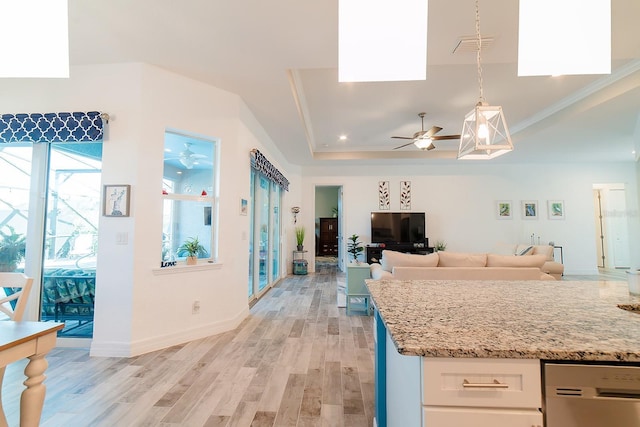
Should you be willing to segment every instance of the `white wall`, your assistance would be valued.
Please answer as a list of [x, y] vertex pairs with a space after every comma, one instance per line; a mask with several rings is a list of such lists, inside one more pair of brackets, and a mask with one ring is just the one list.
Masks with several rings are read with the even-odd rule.
[[[378, 210], [378, 181], [390, 181], [391, 211], [399, 211], [399, 197], [400, 181], [409, 180], [412, 184], [412, 211], [425, 211], [427, 219], [427, 233], [430, 243], [440, 240], [446, 241], [448, 251], [488, 252], [499, 242], [529, 242], [532, 234], [544, 244], [553, 241], [564, 248], [565, 274], [597, 274], [594, 230], [592, 184], [597, 183], [624, 183], [631, 196], [629, 207], [637, 209], [637, 180], [634, 163], [612, 164], [500, 165], [489, 162], [475, 163], [465, 162], [451, 166], [405, 167], [392, 166], [375, 168], [354, 166], [345, 167], [333, 166], [306, 168], [303, 177], [303, 208], [314, 203], [313, 188], [317, 185], [344, 185], [344, 203], [345, 235], [358, 234], [363, 242], [370, 242], [370, 212]], [[547, 200], [565, 200], [566, 220], [548, 220], [546, 206]], [[521, 200], [537, 200], [539, 205], [539, 220], [523, 220], [519, 208]], [[512, 200], [514, 208], [514, 218], [510, 220], [497, 220], [495, 210], [496, 200]], [[628, 219], [636, 224], [639, 220], [637, 215]]]
[[[249, 149], [258, 148], [289, 178], [293, 187], [299, 189], [300, 171], [287, 164], [246, 106], [238, 96], [151, 66], [139, 63], [95, 66], [72, 67], [70, 79], [0, 79], [0, 112], [48, 112], [97, 110], [111, 114], [103, 149], [103, 184], [132, 184], [131, 216], [127, 218], [101, 217], [100, 222], [94, 334], [91, 354], [102, 356], [131, 356], [235, 328], [248, 313], [247, 290], [249, 217], [239, 215], [240, 198], [249, 199]], [[160, 268], [162, 209], [162, 179], [164, 132], [168, 128], [221, 139], [219, 235], [219, 265], [167, 274]], [[285, 207], [300, 204], [291, 193], [284, 193]], [[127, 233], [128, 245], [116, 245], [115, 233]], [[192, 302], [200, 300], [200, 314], [192, 315]]]

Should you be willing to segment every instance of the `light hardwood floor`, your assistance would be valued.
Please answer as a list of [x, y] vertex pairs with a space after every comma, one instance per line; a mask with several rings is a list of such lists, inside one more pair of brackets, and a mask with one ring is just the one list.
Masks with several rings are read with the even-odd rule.
[[[86, 349], [56, 349], [48, 355], [47, 394], [42, 419], [42, 427], [109, 426], [346, 426], [371, 426], [374, 410], [373, 338], [371, 317], [346, 316], [345, 309], [336, 306], [337, 277], [335, 267], [322, 266], [316, 274], [288, 277], [266, 294], [251, 310], [251, 315], [234, 331], [132, 358], [90, 358]], [[7, 369], [2, 396], [10, 427], [18, 424], [18, 395], [22, 390], [24, 363], [15, 363]]]

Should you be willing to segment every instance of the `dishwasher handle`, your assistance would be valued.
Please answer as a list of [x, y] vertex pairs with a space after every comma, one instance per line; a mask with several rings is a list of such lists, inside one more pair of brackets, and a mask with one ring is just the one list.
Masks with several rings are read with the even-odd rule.
[[640, 400], [640, 390], [627, 390], [613, 389], [597, 388], [595, 397], [600, 398], [615, 399], [622, 400], [626, 400], [633, 399]]

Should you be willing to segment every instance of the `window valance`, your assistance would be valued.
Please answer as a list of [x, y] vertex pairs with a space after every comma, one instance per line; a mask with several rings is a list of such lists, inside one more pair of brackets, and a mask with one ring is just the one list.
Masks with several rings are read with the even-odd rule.
[[102, 140], [104, 135], [104, 124], [109, 116], [96, 111], [86, 112], [34, 113], [4, 114], [0, 115], [0, 143], [30, 142], [34, 143], [57, 142], [82, 142]]
[[255, 170], [260, 172], [266, 176], [269, 179], [278, 185], [285, 190], [288, 191], [289, 182], [280, 171], [267, 160], [265, 156], [256, 149], [252, 149], [251, 152], [251, 165]]

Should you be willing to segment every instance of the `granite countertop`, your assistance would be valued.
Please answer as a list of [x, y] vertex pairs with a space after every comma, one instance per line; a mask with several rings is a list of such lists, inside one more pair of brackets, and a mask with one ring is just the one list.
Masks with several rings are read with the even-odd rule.
[[[514, 358], [568, 360], [640, 361], [640, 313], [632, 310], [639, 307], [640, 298], [629, 294], [627, 282], [547, 281], [494, 281], [366, 280], [372, 299], [400, 354], [433, 357]], [[626, 307], [630, 311], [619, 308], [618, 304]]]

